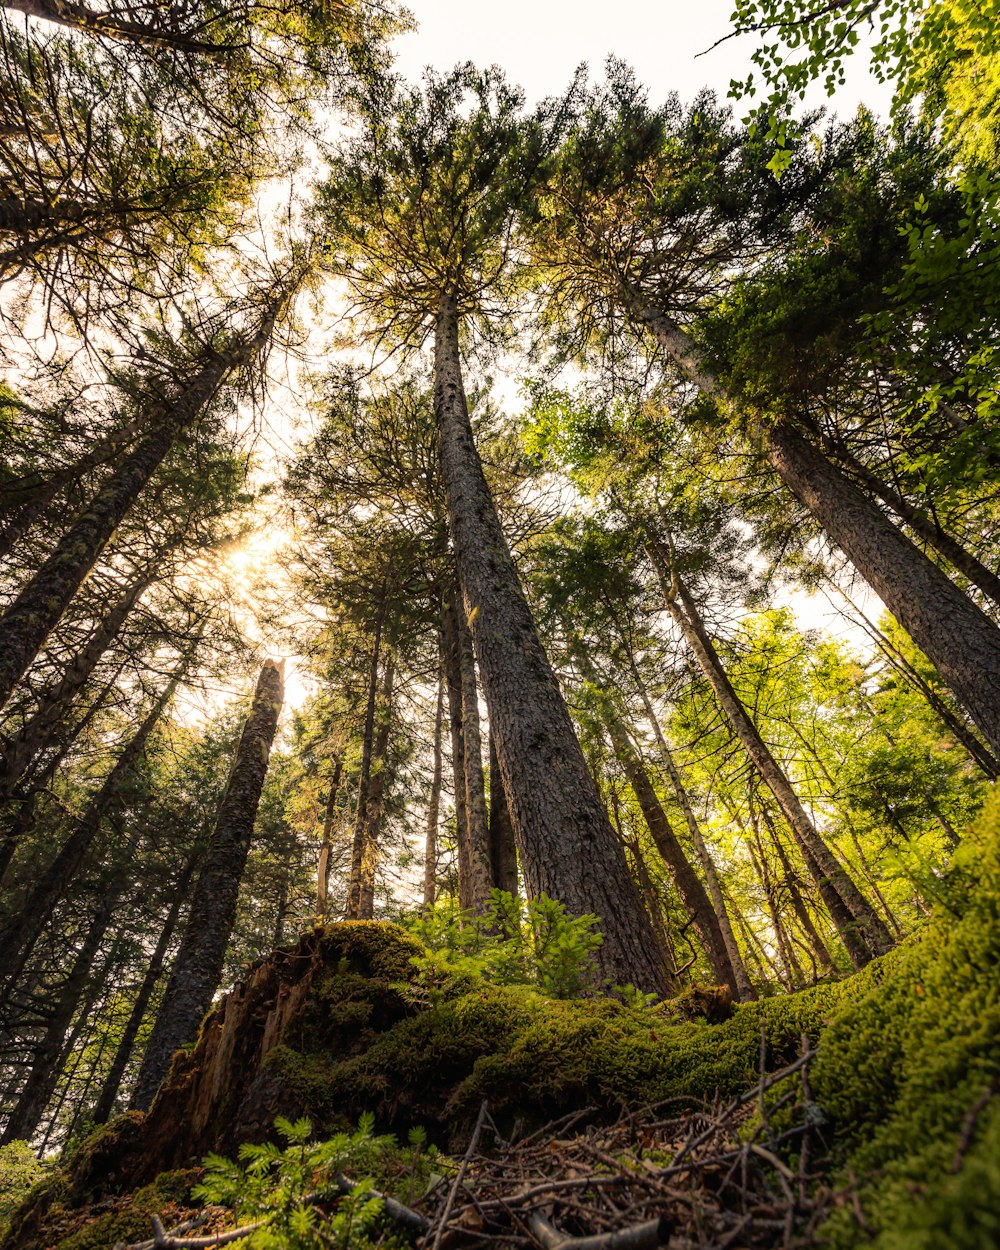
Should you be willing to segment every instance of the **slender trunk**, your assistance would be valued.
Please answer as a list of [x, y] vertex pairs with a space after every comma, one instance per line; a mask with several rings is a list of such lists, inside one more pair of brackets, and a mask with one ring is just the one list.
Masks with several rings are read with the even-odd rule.
[[173, 937], [181, 911], [186, 901], [187, 890], [195, 870], [199, 856], [197, 850], [190, 857], [174, 888], [173, 899], [118, 1044], [110, 1067], [102, 1085], [92, 1117], [95, 1124], [103, 1124], [111, 1117], [125, 1073], [133, 1053], [136, 1040], [157, 984], [162, 974], [166, 955]]
[[657, 716], [638, 672], [632, 665], [648, 720], [653, 730], [661, 758], [667, 770], [675, 796], [685, 818], [691, 840], [702, 866], [709, 895], [716, 913], [728, 956], [734, 973], [737, 999], [744, 1001], [756, 1000], [757, 995], [750, 981], [732, 926], [715, 865], [701, 832], [690, 798], [672, 753], [668, 747]]
[[103, 821], [116, 804], [120, 790], [139, 758], [150, 735], [160, 719], [190, 661], [191, 652], [181, 658], [173, 676], [119, 756], [104, 782], [88, 803], [74, 830], [51, 862], [32, 885], [18, 915], [7, 925], [0, 936], [0, 984], [8, 994], [45, 929], [60, 897], [72, 888], [75, 875], [100, 830]]
[[799, 887], [799, 880], [793, 869], [786, 850], [768, 814], [764, 808], [765, 822], [768, 826], [783, 875], [783, 881], [794, 914], [809, 943], [815, 957], [821, 967], [828, 973], [834, 971], [834, 962], [810, 915]]
[[132, 1105], [147, 1109], [168, 1070], [174, 1051], [193, 1039], [218, 987], [235, 917], [240, 886], [251, 843], [256, 815], [283, 697], [283, 668], [268, 660], [259, 676], [253, 704], [242, 734], [205, 858], [193, 893], [187, 925], [142, 1064]]
[[459, 907], [464, 911], [472, 908], [472, 885], [473, 875], [466, 777], [461, 663], [457, 633], [456, 606], [450, 597], [442, 601], [442, 652], [447, 694], [451, 747], [452, 778], [456, 825], [456, 851]]
[[385, 661], [379, 723], [372, 750], [372, 769], [367, 802], [359, 876], [359, 902], [358, 919], [373, 920], [376, 874], [380, 858], [384, 812], [384, 795], [388, 762], [388, 751], [393, 719], [394, 654], [389, 650]]
[[763, 889], [778, 951], [780, 963], [785, 972], [784, 987], [790, 991], [800, 987], [803, 983], [801, 969], [790, 946], [782, 919], [780, 905], [775, 885], [765, 853], [761, 844], [759, 832], [754, 821], [753, 830], [753, 838], [748, 844], [751, 861]]
[[490, 816], [489, 825], [490, 853], [493, 887], [515, 896], [518, 892], [518, 870], [516, 848], [506, 797], [500, 777], [495, 738], [491, 729], [489, 736], [490, 774]]
[[[756, 422], [756, 431], [772, 468], [797, 499], [808, 510], [931, 661], [996, 752], [1000, 752], [1000, 631], [985, 613], [963, 592], [840, 470], [786, 419], [772, 426]], [[662, 348], [696, 387], [725, 403], [733, 403], [715, 377], [707, 370], [694, 344], [680, 328], [641, 299], [636, 291], [628, 291], [625, 299]]]
[[58, 1082], [63, 1064], [60, 1060], [66, 1041], [67, 1031], [84, 993], [93, 968], [94, 960], [108, 931], [124, 883], [120, 875], [115, 887], [111, 889], [90, 921], [82, 945], [76, 955], [69, 973], [57, 992], [49, 1011], [46, 1029], [35, 1049], [29, 1073], [20, 1095], [8, 1119], [0, 1144], [4, 1145], [13, 1140], [30, 1140], [39, 1125]]
[[362, 740], [362, 750], [353, 836], [346, 919], [360, 919], [361, 891], [361, 879], [365, 829], [372, 765], [372, 757], [378, 689], [378, 676], [381, 653], [381, 643], [385, 605], [384, 598], [387, 588], [382, 584], [382, 601], [374, 630], [368, 680], [367, 702]]
[[337, 811], [336, 804], [340, 789], [343, 771], [343, 749], [335, 753], [332, 773], [324, 817], [322, 837], [317, 866], [317, 912], [320, 919], [326, 919], [329, 889], [330, 863], [333, 843], [333, 834]]
[[841, 461], [843, 467], [869, 491], [884, 502], [909, 528], [935, 550], [995, 604], [1000, 607], [1000, 577], [985, 565], [956, 539], [941, 528], [928, 514], [912, 504], [897, 490], [841, 446], [829, 447], [830, 455]]
[[718, 983], [727, 985], [735, 995], [739, 992], [734, 972], [724, 942], [718, 919], [705, 889], [687, 858], [650, 780], [645, 767], [629, 738], [627, 732], [606, 697], [602, 701], [602, 717], [617, 759], [631, 786], [657, 849], [669, 872], [708, 959], [713, 975]]
[[270, 304], [255, 332], [236, 340], [225, 350], [208, 352], [189, 383], [171, 400], [154, 402], [149, 431], [142, 437], [78, 515], [58, 543], [56, 548], [0, 618], [0, 635], [5, 641], [0, 657], [0, 709], [5, 705], [19, 681], [30, 667], [52, 629], [57, 624], [114, 533], [184, 431], [190, 428], [234, 370], [250, 361], [265, 346], [286, 296]]
[[763, 781], [769, 787], [804, 853], [822, 895], [855, 966], [860, 967], [892, 946], [891, 938], [880, 918], [830, 851], [806, 813], [788, 779], [763, 740], [732, 685], [691, 596], [681, 581], [670, 575], [656, 536], [648, 530], [650, 553], [662, 583], [666, 607], [688, 643], [711, 686], [726, 717]]
[[144, 574], [135, 579], [103, 619], [83, 648], [72, 658], [59, 679], [42, 692], [34, 712], [17, 733], [3, 743], [3, 759], [0, 765], [0, 797], [8, 793], [37, 754], [44, 749], [55, 726], [120, 632], [126, 620], [144, 592], [156, 580], [153, 575]]
[[437, 843], [443, 768], [443, 751], [442, 747], [445, 683], [442, 660], [438, 673], [437, 694], [432, 747], [432, 775], [428, 803], [424, 863], [423, 901], [426, 906], [433, 905], [436, 899], [437, 881]]
[[117, 13], [96, 10], [74, 0], [4, 0], [6, 8], [90, 35], [113, 41], [174, 50], [214, 57], [226, 57], [239, 50], [239, 44], [221, 44], [171, 27], [129, 20]]
[[459, 350], [457, 298], [448, 292], [442, 298], [435, 328], [435, 408], [439, 453], [450, 534], [491, 723], [496, 736], [499, 767], [529, 894], [545, 893], [561, 901], [571, 914], [595, 913], [600, 919], [604, 939], [599, 951], [600, 973], [612, 983], [633, 983], [645, 991], [665, 992], [666, 982], [655, 953], [655, 937], [637, 889], [585, 761], [557, 681], [544, 653], [490, 494], [474, 442], [463, 385]]
[[456, 602], [454, 615], [461, 679], [465, 787], [471, 876], [469, 884], [469, 906], [478, 914], [484, 914], [489, 907], [492, 884], [492, 872], [484, 773], [483, 769], [479, 701], [472, 636], [460, 602]]

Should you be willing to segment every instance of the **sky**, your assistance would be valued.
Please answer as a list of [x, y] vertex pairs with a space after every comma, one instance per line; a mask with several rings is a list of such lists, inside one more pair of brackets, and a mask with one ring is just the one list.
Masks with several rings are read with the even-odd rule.
[[[498, 63], [510, 79], [524, 87], [530, 105], [565, 88], [578, 64], [586, 62], [596, 76], [610, 54], [632, 64], [640, 80], [649, 87], [654, 104], [674, 90], [687, 100], [706, 84], [725, 96], [731, 79], [748, 75], [755, 37], [732, 39], [699, 58], [699, 54], [729, 32], [733, 0], [503, 0], [498, 4], [477, 3], [473, 0], [407, 0], [419, 29], [397, 40], [397, 69], [412, 81], [418, 80], [426, 64], [442, 71], [465, 59], [483, 65]], [[888, 93], [859, 63], [851, 67], [845, 87], [838, 94], [834, 107], [842, 116], [851, 114], [861, 100], [880, 113], [888, 102]], [[820, 93], [808, 103], [825, 103]]]

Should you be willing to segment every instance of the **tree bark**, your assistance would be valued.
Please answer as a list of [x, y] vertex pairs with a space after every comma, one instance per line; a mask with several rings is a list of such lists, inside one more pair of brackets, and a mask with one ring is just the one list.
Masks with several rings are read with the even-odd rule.
[[[810, 512], [930, 660], [982, 732], [993, 751], [1000, 754], [1000, 631], [985, 613], [866, 496], [786, 419], [774, 425], [755, 422], [756, 434], [774, 471], [797, 499]], [[697, 388], [729, 405], [734, 402], [706, 368], [691, 340], [679, 327], [644, 301], [637, 291], [629, 291], [625, 299], [640, 322], [648, 328], [664, 352]]]
[[471, 851], [468, 826], [467, 792], [466, 787], [461, 672], [458, 648], [454, 606], [448, 598], [442, 601], [442, 657], [447, 697], [451, 758], [452, 786], [455, 812], [457, 869], [459, 907], [464, 910], [471, 907]]
[[333, 843], [333, 833], [336, 816], [336, 803], [340, 790], [343, 771], [343, 749], [338, 749], [335, 754], [332, 773], [324, 817], [322, 837], [317, 866], [317, 913], [321, 920], [326, 918], [329, 890], [330, 861]]
[[615, 755], [631, 786], [657, 849], [667, 868], [704, 950], [716, 981], [729, 987], [735, 996], [740, 992], [717, 917], [705, 888], [687, 858], [640, 758], [606, 693], [602, 691], [601, 700], [602, 719], [609, 735]]
[[891, 938], [880, 918], [830, 851], [806, 813], [788, 779], [763, 740], [732, 685], [691, 596], [682, 582], [671, 572], [660, 541], [651, 527], [647, 527], [648, 549], [661, 582], [666, 607], [682, 633], [714, 691], [723, 712], [761, 778], [770, 789], [804, 853], [818, 887], [855, 966], [859, 967], [891, 947]]
[[754, 1001], [758, 996], [749, 978], [732, 926], [715, 865], [701, 832], [690, 798], [672, 753], [669, 749], [644, 684], [636, 670], [636, 676], [647, 717], [654, 733], [661, 758], [666, 768], [675, 796], [684, 816], [692, 842], [704, 873], [709, 896], [716, 913], [721, 933], [734, 975], [734, 993], [740, 1001]]
[[5, 0], [5, 8], [94, 36], [146, 47], [156, 47], [215, 57], [230, 55], [241, 45], [221, 44], [175, 29], [126, 20], [120, 16], [95, 10], [74, 0]]
[[495, 739], [491, 729], [489, 736], [490, 774], [490, 810], [489, 829], [490, 853], [493, 887], [516, 897], [518, 890], [518, 871], [516, 846], [505, 794], [500, 776]]
[[390, 650], [386, 657], [382, 686], [382, 695], [378, 729], [374, 739], [372, 769], [367, 802], [359, 876], [359, 919], [370, 920], [374, 918], [374, 902], [376, 875], [381, 853], [382, 830], [384, 819], [384, 798], [389, 744], [393, 721], [394, 654]]
[[468, 831], [470, 879], [468, 885], [468, 907], [478, 914], [483, 914], [489, 909], [492, 884], [492, 868], [483, 764], [478, 690], [472, 637], [461, 602], [455, 602], [454, 620], [461, 677], [464, 769]]
[[366, 819], [372, 768], [372, 759], [378, 691], [378, 675], [381, 656], [381, 642], [385, 611], [385, 599], [386, 587], [384, 581], [381, 590], [382, 598], [372, 640], [372, 653], [369, 667], [367, 701], [362, 740], [362, 750], [353, 836], [347, 907], [345, 915], [347, 919], [360, 919], [361, 893], [361, 879]]
[[95, 839], [105, 818], [115, 805], [120, 789], [138, 760], [150, 735], [162, 716], [191, 659], [190, 652], [181, 658], [171, 679], [117, 759], [105, 780], [91, 799], [72, 833], [48, 866], [31, 887], [18, 915], [6, 925], [0, 937], [0, 984], [7, 995], [47, 925], [58, 900], [73, 884], [74, 876]]
[[432, 775], [428, 802], [424, 862], [423, 901], [425, 906], [432, 906], [436, 900], [437, 882], [437, 849], [440, 802], [443, 772], [443, 751], [442, 747], [445, 681], [442, 661], [439, 667], [436, 705], [432, 745]]
[[191, 380], [173, 398], [154, 402], [149, 428], [72, 523], [46, 561], [0, 618], [0, 635], [5, 643], [0, 654], [0, 709], [4, 706], [71, 602], [114, 533], [184, 431], [190, 428], [234, 370], [250, 362], [265, 346], [290, 290], [269, 302], [255, 331], [238, 337], [224, 350], [206, 350]]
[[267, 660], [259, 677], [251, 710], [243, 730], [215, 826], [191, 900], [191, 908], [179, 950], [143, 1060], [132, 1105], [147, 1110], [169, 1067], [173, 1053], [194, 1038], [217, 990], [236, 913], [238, 897], [283, 696], [283, 666]]
[[155, 575], [144, 574], [135, 579], [109, 611], [80, 652], [72, 658], [59, 679], [42, 692], [34, 712], [15, 735], [5, 741], [2, 747], [3, 757], [0, 766], [0, 803], [35, 757], [45, 746], [54, 727], [119, 634], [126, 620], [146, 589], [156, 580]]
[[174, 887], [173, 898], [156, 944], [115, 1052], [111, 1065], [103, 1082], [92, 1116], [94, 1124], [103, 1124], [111, 1117], [126, 1070], [133, 1054], [136, 1040], [157, 984], [163, 972], [164, 964], [183, 907], [187, 900], [187, 890], [195, 871], [200, 853], [196, 851], [190, 857]]
[[461, 372], [457, 298], [448, 291], [442, 297], [435, 327], [434, 354], [434, 401], [439, 453], [450, 534], [490, 719], [496, 738], [500, 771], [529, 894], [545, 893], [562, 902], [571, 914], [596, 913], [604, 934], [598, 957], [601, 974], [612, 983], [633, 983], [646, 992], [666, 992], [666, 980], [655, 954], [655, 937], [637, 888], [587, 767], [559, 686], [541, 644], [491, 497], [473, 439]]

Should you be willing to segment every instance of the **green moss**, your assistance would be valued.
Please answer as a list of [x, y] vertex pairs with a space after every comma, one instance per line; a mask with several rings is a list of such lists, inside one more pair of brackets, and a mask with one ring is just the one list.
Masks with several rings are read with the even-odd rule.
[[[153, 1214], [161, 1216], [167, 1226], [174, 1223], [178, 1211], [189, 1199], [191, 1189], [201, 1176], [200, 1169], [163, 1173], [152, 1183], [114, 1203], [112, 1209], [88, 1219], [84, 1212], [84, 1222], [77, 1221], [76, 1226], [55, 1242], [55, 1250], [106, 1250], [111, 1246], [136, 1242], [149, 1237], [151, 1229], [150, 1218]], [[58, 1227], [60, 1210], [54, 1209], [49, 1227]]]

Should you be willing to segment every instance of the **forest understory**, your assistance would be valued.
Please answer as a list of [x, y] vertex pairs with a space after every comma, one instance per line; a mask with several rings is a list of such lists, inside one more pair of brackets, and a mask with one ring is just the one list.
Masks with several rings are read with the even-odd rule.
[[[500, 66], [464, 62], [405, 81], [403, 46], [444, 1], [182, 0], [0, 0], [0, 1244], [3, 1250], [190, 1250], [231, 1244], [251, 1250], [758, 1250], [996, 1250], [1000, 1229], [1000, 8], [993, 0], [737, 0], [718, 50], [748, 49], [738, 76], [682, 99], [665, 76], [647, 87], [621, 58], [568, 73], [531, 102]], [[870, 103], [848, 107], [847, 76], [862, 62]]]

